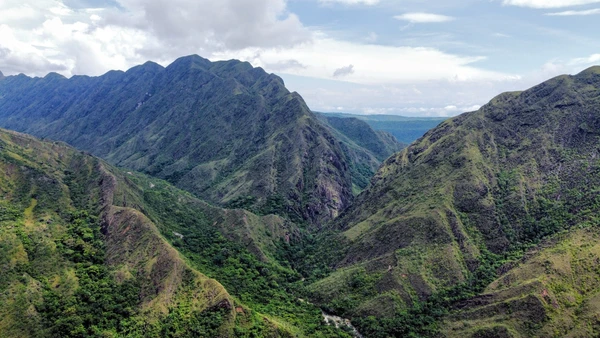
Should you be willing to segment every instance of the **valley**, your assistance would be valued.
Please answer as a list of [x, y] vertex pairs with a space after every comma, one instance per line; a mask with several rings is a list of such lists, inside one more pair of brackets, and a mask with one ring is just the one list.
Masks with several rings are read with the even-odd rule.
[[[166, 67], [150, 62], [123, 72], [113, 71], [98, 77], [48, 75], [40, 79], [21, 75], [0, 77], [0, 127], [18, 131], [0, 130], [0, 268], [0, 334], [7, 337], [506, 337], [595, 336], [600, 333], [597, 304], [600, 166], [600, 68], [594, 66], [576, 75], [558, 76], [525, 91], [500, 94], [480, 109], [447, 119], [408, 119], [404, 136], [420, 135], [408, 146], [390, 134], [407, 118], [373, 117], [312, 113], [300, 95], [287, 90], [281, 78], [238, 60], [212, 62], [195, 55], [181, 58]], [[376, 123], [394, 121], [389, 133]]]

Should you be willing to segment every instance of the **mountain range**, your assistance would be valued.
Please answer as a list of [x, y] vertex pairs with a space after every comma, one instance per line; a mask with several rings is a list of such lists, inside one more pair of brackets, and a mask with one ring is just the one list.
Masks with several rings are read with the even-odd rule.
[[[100, 77], [75, 76], [69, 79], [52, 72], [43, 78], [32, 78], [22, 75], [8, 77], [0, 82], [0, 126], [44, 138], [60, 140], [105, 159], [111, 163], [162, 178], [212, 203], [247, 208], [263, 214], [277, 213], [298, 221], [319, 225], [337, 216], [353, 200], [353, 192], [363, 189], [381, 160], [401, 147], [392, 137], [381, 137], [382, 133], [371, 135], [378, 154], [364, 148], [344, 145], [312, 114], [299, 94], [288, 91], [279, 77], [240, 61], [212, 62], [194, 55], [180, 58], [165, 68], [151, 61], [124, 72], [114, 70]], [[361, 128], [370, 129], [365, 123]]]
[[311, 112], [298, 93], [290, 93], [278, 77], [239, 61], [211, 62], [197, 56], [184, 57], [165, 68], [153, 63], [93, 78], [78, 76], [68, 79], [56, 74], [34, 79], [21, 75], [0, 78], [0, 126], [54, 140], [43, 140], [10, 131], [0, 130], [0, 190], [0, 267], [0, 333], [9, 337], [67, 336], [334, 337], [359, 336], [352, 328], [325, 325], [321, 311], [349, 319], [363, 337], [590, 337], [600, 335], [598, 291], [600, 250], [597, 244], [600, 203], [600, 67], [592, 67], [576, 75], [559, 76], [525, 91], [500, 94], [478, 110], [445, 120], [405, 148], [393, 137], [360, 118]]
[[410, 117], [394, 115], [377, 114], [369, 115], [365, 115], [342, 113], [314, 113], [328, 117], [349, 118], [354, 118], [365, 122], [375, 130], [389, 133], [396, 138], [399, 142], [407, 145], [415, 141], [431, 129], [435, 127], [448, 118], [442, 117]]

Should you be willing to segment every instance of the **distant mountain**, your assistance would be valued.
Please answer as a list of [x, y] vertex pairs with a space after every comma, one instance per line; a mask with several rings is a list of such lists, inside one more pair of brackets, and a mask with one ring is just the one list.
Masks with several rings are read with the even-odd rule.
[[404, 144], [409, 144], [421, 137], [428, 131], [447, 119], [448, 118], [436, 117], [407, 117], [395, 115], [364, 115], [341, 113], [319, 113], [328, 116], [346, 118], [355, 118], [363, 121], [369, 124], [374, 130], [387, 132], [395, 137], [400, 142]]
[[[32, 78], [22, 75], [7, 77], [0, 81], [0, 126], [46, 138], [60, 140], [104, 158], [116, 165], [131, 168], [162, 178], [210, 202], [253, 210], [260, 213], [275, 213], [319, 225], [337, 216], [352, 200], [353, 177], [350, 160], [342, 149], [342, 144], [312, 113], [298, 94], [289, 92], [280, 78], [240, 61], [211, 62], [195, 55], [178, 59], [166, 68], [151, 62], [132, 68], [126, 72], [112, 71], [100, 77], [74, 76], [70, 80], [52, 72], [43, 78]], [[362, 156], [371, 157], [368, 150], [362, 149]], [[370, 162], [366, 167], [374, 168]]]
[[[597, 336], [600, 328], [592, 317], [600, 315], [600, 311], [596, 306], [598, 272], [591, 267], [597, 254], [595, 246], [600, 204], [600, 67], [594, 67], [574, 76], [560, 76], [523, 92], [504, 93], [477, 111], [447, 120], [407, 148], [386, 160], [369, 187], [334, 224], [341, 233], [331, 241], [341, 242], [335, 273], [311, 286], [316, 300], [338, 314], [354, 317], [362, 333], [370, 337], [385, 337], [391, 335], [431, 335], [445, 310], [461, 309], [454, 315], [445, 318], [455, 337]], [[547, 243], [529, 256], [522, 263], [517, 259], [539, 242]], [[570, 234], [551, 240], [546, 238], [565, 231]], [[479, 297], [461, 304], [456, 303], [474, 296]], [[592, 227], [588, 232], [574, 230]], [[500, 279], [492, 283], [499, 273]], [[371, 315], [380, 319], [367, 319]]]
[[407, 146], [400, 143], [390, 134], [385, 132], [373, 130], [366, 122], [352, 117], [339, 117], [331, 116], [327, 114], [315, 113], [319, 120], [329, 127], [334, 136], [342, 142], [342, 148], [350, 160], [349, 162], [353, 180], [353, 190], [356, 192], [361, 191], [368, 186], [369, 182], [383, 161], [392, 154]]
[[300, 275], [278, 264], [272, 256], [277, 243], [295, 236], [293, 225], [276, 216], [259, 217], [243, 210], [225, 210], [208, 205], [158, 179], [117, 169], [100, 160], [57, 142], [43, 142], [26, 135], [0, 129], [0, 269], [0, 337], [7, 337], [224, 337], [350, 337], [346, 333], [324, 323], [320, 310], [313, 305], [299, 301], [295, 283], [300, 283]]

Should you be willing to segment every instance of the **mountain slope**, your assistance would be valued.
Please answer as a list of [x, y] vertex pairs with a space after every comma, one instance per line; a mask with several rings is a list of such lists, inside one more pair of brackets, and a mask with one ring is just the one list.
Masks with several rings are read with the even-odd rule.
[[445, 319], [442, 331], [449, 337], [550, 337], [554, 336], [567, 337], [597, 337], [600, 333], [600, 323], [598, 319], [600, 315], [600, 273], [597, 264], [600, 259], [599, 229], [596, 225], [556, 236], [531, 252], [521, 261], [512, 264], [511, 269], [503, 268], [506, 272], [487, 287], [481, 295], [457, 304], [454, 312]]
[[179, 58], [166, 68], [150, 62], [124, 72], [112, 71], [100, 77], [75, 76], [69, 80], [57, 74], [49, 74], [43, 78], [29, 78], [23, 75], [7, 77], [0, 81], [0, 126], [46, 138], [60, 140], [104, 158], [113, 164], [138, 170], [164, 179], [206, 200], [223, 205], [231, 203], [264, 213], [274, 212], [287, 215], [295, 220], [308, 220], [316, 225], [333, 218], [352, 200], [352, 179], [348, 162], [338, 140], [318, 121], [298, 94], [289, 92], [279, 77], [240, 61], [212, 62], [197, 56]]
[[[143, 328], [149, 334], [163, 332], [176, 333], [166, 323], [170, 320], [192, 326], [199, 334], [227, 336], [233, 321], [233, 299], [219, 283], [189, 267], [174, 249], [164, 241], [153, 223], [134, 209], [115, 207], [112, 202], [116, 179], [99, 161], [59, 144], [42, 143], [25, 135], [2, 131], [0, 135], [2, 175], [0, 181], [2, 192], [2, 222], [0, 240], [2, 272], [0, 286], [2, 291], [0, 331], [4, 337], [78, 336], [92, 334], [134, 333]], [[173, 313], [172, 308], [186, 303], [186, 312]], [[192, 324], [199, 320], [214, 321], [208, 325]]]
[[433, 296], [450, 292], [448, 299], [475, 293], [495, 276], [495, 268], [504, 260], [551, 234], [577, 226], [598, 224], [600, 176], [600, 68], [595, 66], [575, 76], [557, 77], [524, 92], [502, 94], [476, 112], [467, 113], [443, 123], [406, 149], [388, 159], [373, 180], [371, 187], [361, 194], [354, 205], [334, 223], [341, 233], [337, 240], [346, 242], [346, 247], [333, 275], [313, 286], [316, 298], [344, 315], [392, 317]]
[[[325, 325], [319, 309], [310, 304], [297, 301], [294, 284], [300, 277], [292, 271], [277, 264], [272, 257], [275, 244], [294, 235], [293, 225], [276, 216], [259, 217], [243, 210], [225, 210], [208, 205], [160, 180], [131, 172], [125, 173], [99, 160], [60, 143], [43, 142], [26, 135], [0, 130], [0, 228], [0, 337], [161, 336], [204, 337], [234, 337], [348, 336], [341, 331]], [[227, 284], [227, 290], [217, 281], [215, 277]]]

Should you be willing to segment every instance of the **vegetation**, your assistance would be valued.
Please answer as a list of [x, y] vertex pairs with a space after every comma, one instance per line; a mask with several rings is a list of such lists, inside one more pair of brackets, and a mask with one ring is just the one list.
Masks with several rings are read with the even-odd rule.
[[[4, 337], [235, 337], [349, 337], [344, 331], [324, 324], [320, 310], [316, 306], [298, 299], [301, 291], [299, 275], [270, 257], [281, 237], [268, 240], [259, 236], [254, 230], [283, 237], [286, 232], [275, 230], [286, 225], [283, 219], [272, 216], [261, 218], [244, 211], [228, 211], [208, 205], [162, 181], [137, 174], [127, 174], [63, 145], [38, 141], [28, 136], [0, 130], [0, 166], [4, 175], [0, 176], [0, 188], [5, 197], [0, 204], [0, 262], [3, 272], [0, 276], [0, 334]], [[255, 236], [255, 244], [245, 245], [238, 240], [240, 236]], [[236, 225], [254, 223], [250, 232], [239, 231]], [[181, 251], [183, 257], [166, 242], [163, 236]], [[211, 277], [221, 279], [227, 290]]]
[[351, 117], [338, 117], [317, 113], [316, 116], [329, 128], [331, 132], [341, 143], [342, 149], [348, 160], [346, 161], [350, 166], [350, 171], [352, 176], [353, 192], [358, 194], [369, 185], [370, 180], [377, 170], [382, 161], [392, 154], [402, 149], [405, 145], [397, 142], [394, 136], [385, 132], [373, 130], [367, 123], [357, 118]]

